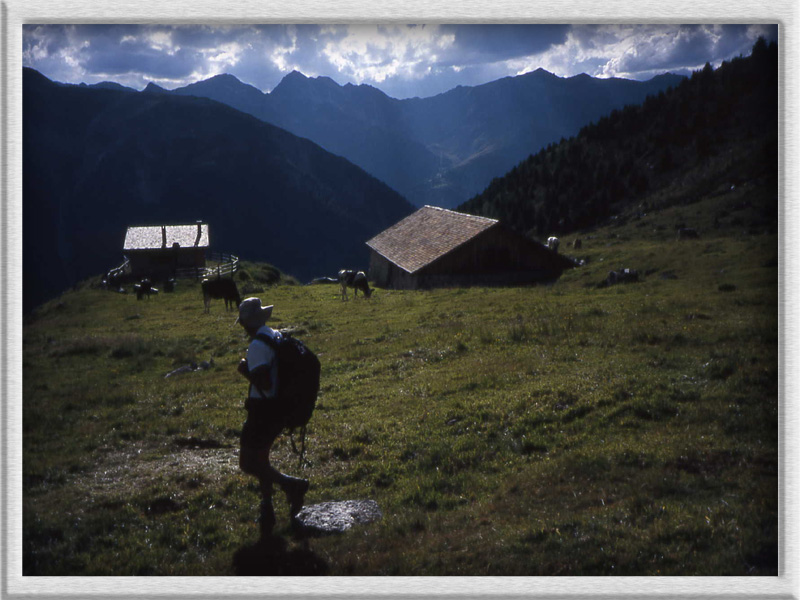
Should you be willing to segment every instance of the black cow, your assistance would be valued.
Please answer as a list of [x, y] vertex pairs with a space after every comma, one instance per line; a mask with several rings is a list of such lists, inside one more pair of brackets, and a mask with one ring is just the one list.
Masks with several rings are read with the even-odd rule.
[[141, 299], [146, 296], [149, 300], [150, 294], [158, 294], [158, 290], [152, 286], [151, 282], [149, 278], [143, 278], [139, 284], [134, 284], [134, 289], [138, 300], [142, 300]]
[[225, 278], [218, 278], [216, 279], [204, 279], [201, 283], [204, 301], [204, 309], [206, 313], [210, 312], [210, 303], [211, 299], [224, 299], [226, 310], [232, 309], [237, 309], [241, 300], [236, 284], [233, 279]]
[[607, 286], [623, 283], [639, 282], [639, 275], [637, 270], [625, 268], [618, 271], [610, 271], [604, 283]]
[[341, 286], [341, 293], [343, 301], [347, 299], [347, 288], [350, 287], [354, 289], [354, 297], [357, 297], [358, 291], [361, 290], [366, 298], [370, 297], [372, 292], [369, 286], [366, 275], [363, 271], [345, 270], [340, 270], [338, 274], [338, 280]]

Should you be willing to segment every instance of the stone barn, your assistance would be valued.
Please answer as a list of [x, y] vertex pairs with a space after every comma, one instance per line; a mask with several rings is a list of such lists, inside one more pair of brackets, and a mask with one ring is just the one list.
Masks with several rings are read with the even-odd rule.
[[127, 229], [124, 243], [123, 252], [129, 264], [131, 274], [134, 278], [149, 277], [154, 280], [162, 280], [173, 277], [182, 272], [202, 272], [206, 265], [206, 251], [209, 246], [209, 237], [208, 224], [199, 221], [193, 224], [181, 225], [134, 226]]
[[551, 281], [557, 279], [565, 269], [575, 267], [576, 263], [571, 259], [553, 252], [543, 245], [509, 229], [496, 220], [429, 206], [424, 207], [368, 241], [370, 256], [369, 278], [378, 286], [396, 289], [416, 289], [476, 285], [509, 285]]

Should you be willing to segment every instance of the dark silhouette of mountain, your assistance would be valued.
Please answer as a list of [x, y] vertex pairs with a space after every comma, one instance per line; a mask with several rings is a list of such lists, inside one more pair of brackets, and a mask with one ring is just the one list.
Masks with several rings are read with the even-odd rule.
[[434, 97], [397, 100], [368, 85], [339, 85], [328, 77], [309, 78], [297, 72], [289, 73], [271, 93], [265, 94], [227, 74], [172, 91], [176, 94], [208, 97], [227, 104], [308, 139], [364, 168], [418, 205], [427, 203], [451, 208], [484, 189], [491, 180], [543, 146], [577, 133], [581, 127], [622, 106], [641, 103], [646, 97], [678, 84], [682, 77], [666, 74], [645, 82], [616, 79], [597, 79], [584, 75], [563, 79], [541, 69], [525, 75], [506, 78], [476, 87], [460, 87]]
[[103, 272], [121, 263], [124, 234], [129, 225], [193, 222], [199, 218], [209, 222], [212, 248], [251, 260], [266, 261], [303, 280], [333, 273], [344, 267], [367, 267], [366, 240], [414, 210], [398, 193], [346, 160], [325, 151], [315, 144], [213, 100], [176, 96], [149, 85], [146, 93], [55, 84], [34, 70], [23, 69], [23, 301], [26, 311], [85, 277]]
[[84, 87], [103, 89], [108, 89], [126, 91], [132, 92], [135, 91], [134, 89], [120, 84], [115, 82], [107, 81], [97, 83], [93, 84], [79, 84]]
[[142, 91], [142, 93], [149, 94], [169, 94], [170, 92], [164, 88], [152, 82], [150, 82]]
[[[618, 110], [582, 128], [576, 136], [548, 146], [493, 181], [485, 190], [458, 208], [462, 211], [500, 219], [519, 231], [541, 238], [593, 227], [632, 209], [645, 212], [674, 204], [690, 203], [725, 186], [757, 181], [775, 188], [775, 194], [763, 193], [766, 203], [759, 208], [761, 223], [768, 229], [777, 226], [777, 179], [778, 157], [778, 97], [777, 46], [759, 39], [748, 58], [738, 57], [715, 70], [708, 64], [674, 88], [650, 97], [641, 105]], [[589, 94], [589, 88], [594, 82], [583, 80]]]
[[187, 86], [174, 91], [177, 94], [204, 97], [226, 104], [254, 116], [260, 110], [263, 103], [264, 95], [261, 91], [254, 87], [239, 81], [235, 76], [223, 74]]
[[417, 185], [420, 177], [431, 177], [435, 172], [438, 158], [422, 144], [408, 137], [404, 130], [405, 125], [396, 108], [398, 103], [378, 90], [368, 86], [340, 86], [330, 79], [323, 77], [310, 79], [295, 71], [286, 76], [270, 94], [264, 94], [230, 76], [220, 76], [173, 91], [181, 95], [195, 95], [212, 98], [313, 141], [329, 151], [346, 158], [405, 195]]

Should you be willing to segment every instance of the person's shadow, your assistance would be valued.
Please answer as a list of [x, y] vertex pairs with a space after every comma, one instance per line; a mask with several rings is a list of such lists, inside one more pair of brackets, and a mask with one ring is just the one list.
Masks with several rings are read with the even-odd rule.
[[302, 548], [288, 549], [288, 543], [284, 538], [274, 535], [266, 539], [262, 538], [254, 544], [243, 547], [236, 551], [233, 558], [233, 567], [236, 575], [247, 576], [303, 576], [326, 575], [328, 571], [328, 564], [304, 544]]

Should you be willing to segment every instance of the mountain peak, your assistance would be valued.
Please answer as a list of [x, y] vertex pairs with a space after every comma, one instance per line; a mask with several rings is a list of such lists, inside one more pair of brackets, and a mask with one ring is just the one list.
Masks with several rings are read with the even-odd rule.
[[309, 78], [299, 71], [293, 70], [282, 79], [281, 83], [288, 81], [307, 81]]
[[310, 79], [297, 70], [293, 70], [282, 78], [278, 85], [271, 91], [271, 95], [277, 93], [279, 94], [284, 93], [288, 90], [292, 90], [305, 84]]
[[241, 82], [238, 78], [231, 74], [227, 73], [221, 73], [223, 74], [218, 74], [208, 79], [210, 81], [214, 81], [223, 82], [227, 81], [234, 82]]
[[151, 81], [142, 91], [144, 93], [169, 93], [166, 89], [158, 85]]
[[339, 88], [341, 87], [336, 81], [331, 78], [327, 76], [320, 76], [313, 79], [321, 84], [331, 87]]
[[278, 85], [270, 93], [279, 95], [289, 93], [318, 93], [323, 90], [326, 94], [336, 93], [343, 88], [328, 76], [309, 77], [295, 70], [284, 76]]
[[[227, 73], [223, 73], [211, 77], [188, 85], [183, 88], [177, 88], [175, 91], [179, 93], [191, 92], [192, 94], [199, 93], [214, 94], [222, 93], [245, 94], [254, 96], [258, 96], [262, 94], [261, 90], [249, 84], [243, 82], [234, 75]], [[212, 99], [219, 99], [215, 94]]]
[[110, 81], [103, 81], [93, 84], [80, 84], [83, 85], [87, 85], [87, 87], [102, 89], [120, 90], [127, 91], [131, 91], [131, 88], [122, 85], [116, 82]]
[[531, 75], [546, 78], [558, 79], [559, 77], [553, 73], [541, 67], [540, 67], [535, 70], [529, 73]]

